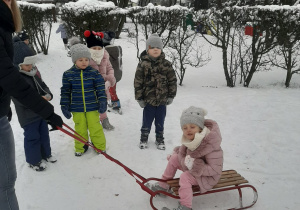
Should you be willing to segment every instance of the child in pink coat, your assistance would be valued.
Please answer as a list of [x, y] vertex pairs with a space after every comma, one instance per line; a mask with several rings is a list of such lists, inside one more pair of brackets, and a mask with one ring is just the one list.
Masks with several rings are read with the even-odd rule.
[[[217, 184], [222, 174], [223, 162], [223, 152], [220, 145], [222, 140], [221, 134], [218, 125], [215, 121], [204, 118], [207, 113], [204, 109], [192, 106], [182, 112], [180, 120], [181, 127], [183, 134], [181, 141], [182, 145], [174, 148], [173, 154], [168, 156], [168, 164], [161, 178], [165, 180], [171, 179], [175, 176], [177, 169], [184, 171], [180, 176], [179, 186], [180, 184], [179, 192], [180, 202], [178, 208], [173, 210], [192, 210], [192, 201], [193, 195], [192, 186], [197, 184], [200, 188], [200, 192], [203, 193], [213, 188], [213, 186]], [[153, 191], [162, 190], [168, 191], [169, 186], [163, 182], [159, 182], [150, 187]], [[168, 208], [164, 207], [163, 210], [169, 210]]]
[[[110, 62], [108, 53], [103, 46], [104, 46], [103, 41], [104, 34], [101, 32], [96, 32], [87, 30], [84, 32], [85, 40], [86, 38], [87, 47], [90, 48], [91, 56], [90, 62], [90, 66], [95, 69], [98, 70], [104, 79], [105, 83], [105, 88], [108, 100], [110, 100], [110, 96], [109, 91], [110, 87], [114, 87], [115, 83], [116, 85], [116, 80], [114, 74], [114, 70]], [[107, 112], [100, 114], [100, 120], [104, 129], [111, 130], [115, 127], [111, 125], [109, 121], [107, 116]]]

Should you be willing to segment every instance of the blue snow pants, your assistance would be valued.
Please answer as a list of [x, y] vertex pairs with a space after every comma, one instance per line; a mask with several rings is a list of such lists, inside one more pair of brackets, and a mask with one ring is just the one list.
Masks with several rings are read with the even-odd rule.
[[6, 116], [0, 118], [0, 210], [18, 210], [19, 208], [14, 186], [17, 176], [15, 160], [15, 148], [13, 132], [9, 123]]
[[151, 128], [153, 122], [154, 120], [155, 128], [155, 133], [158, 134], [163, 134], [164, 128], [164, 123], [166, 115], [166, 105], [153, 106], [149, 104], [148, 104], [144, 107], [143, 114], [143, 122], [141, 130], [142, 133], [150, 134]]
[[42, 119], [40, 119], [23, 127], [24, 131], [24, 145], [26, 160], [27, 163], [34, 165], [38, 163], [43, 159], [44, 159], [48, 158], [51, 154], [50, 140], [48, 126], [46, 121]]

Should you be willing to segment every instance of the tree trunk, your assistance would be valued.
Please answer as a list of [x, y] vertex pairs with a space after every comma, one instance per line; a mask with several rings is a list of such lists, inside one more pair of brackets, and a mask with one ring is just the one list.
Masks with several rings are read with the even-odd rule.
[[244, 87], [249, 87], [250, 82], [256, 70], [257, 61], [258, 59], [257, 55], [253, 55], [253, 59], [250, 70], [246, 79], [244, 83]]
[[290, 47], [287, 54], [288, 57], [287, 62], [287, 74], [286, 78], [285, 85], [287, 88], [289, 87], [292, 76], [292, 50]]
[[223, 66], [225, 77], [227, 84], [228, 87], [234, 87], [232, 80], [232, 78], [230, 78], [228, 71], [227, 55], [227, 49], [228, 48], [224, 47], [222, 49], [223, 62]]
[[289, 87], [292, 76], [291, 69], [287, 69], [287, 74], [285, 84], [286, 88], [288, 88]]

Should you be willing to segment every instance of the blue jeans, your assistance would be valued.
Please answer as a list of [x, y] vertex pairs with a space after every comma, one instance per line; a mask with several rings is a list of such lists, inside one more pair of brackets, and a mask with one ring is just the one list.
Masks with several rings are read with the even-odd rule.
[[163, 134], [164, 128], [164, 123], [166, 115], [166, 105], [153, 106], [149, 104], [148, 104], [144, 107], [143, 114], [143, 124], [141, 130], [142, 133], [150, 133], [153, 121], [154, 121], [155, 126], [155, 130], [156, 134]]
[[26, 160], [27, 163], [34, 165], [38, 163], [43, 159], [44, 159], [48, 158], [51, 154], [50, 140], [48, 128], [48, 125], [46, 121], [42, 119], [40, 119], [23, 127], [24, 131], [24, 145]]
[[0, 210], [18, 210], [19, 208], [18, 203], [15, 192], [15, 188], [14, 188], [17, 175], [15, 161], [15, 148], [13, 132], [9, 123], [6, 116], [0, 118]]

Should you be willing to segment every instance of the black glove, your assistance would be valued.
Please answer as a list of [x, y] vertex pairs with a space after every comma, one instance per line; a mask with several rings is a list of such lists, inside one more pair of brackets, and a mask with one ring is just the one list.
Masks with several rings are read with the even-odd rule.
[[47, 118], [47, 120], [48, 124], [52, 126], [52, 129], [49, 131], [57, 130], [56, 126], [57, 128], [57, 126], [62, 128], [63, 124], [63, 122], [62, 118], [58, 115], [54, 113], [51, 115], [49, 115], [51, 116]]
[[9, 122], [11, 121], [12, 117], [12, 111], [10, 107], [8, 114], [7, 112], [7, 118]]

